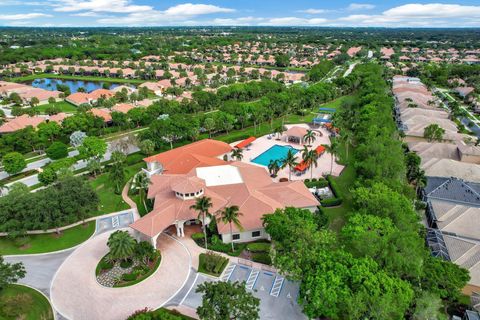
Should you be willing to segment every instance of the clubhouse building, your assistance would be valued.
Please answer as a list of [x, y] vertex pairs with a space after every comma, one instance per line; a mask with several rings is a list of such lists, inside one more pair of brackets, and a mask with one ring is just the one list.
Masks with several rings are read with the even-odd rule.
[[[239, 218], [242, 227], [241, 231], [233, 225], [233, 240], [230, 235], [230, 227], [217, 220], [217, 228], [223, 242], [245, 242], [269, 237], [262, 226], [262, 218], [264, 214], [273, 213], [276, 209], [288, 207], [304, 208], [314, 211], [319, 204], [318, 200], [311, 194], [302, 181], [295, 181], [276, 183], [272, 180], [265, 168], [244, 162], [229, 161], [232, 147], [226, 143], [208, 139], [193, 143], [143, 159], [147, 164], [146, 171], [152, 181], [148, 191], [148, 199], [154, 199], [154, 207], [152, 211], [131, 225], [138, 238], [150, 241], [155, 245], [158, 236], [167, 228], [173, 225], [176, 229], [177, 236], [184, 237], [184, 226], [198, 223], [198, 212], [189, 208], [195, 203], [197, 198], [205, 196], [211, 199], [212, 206], [209, 211], [213, 216], [226, 207], [234, 205], [239, 207], [241, 214]], [[210, 222], [207, 218], [206, 223]]]

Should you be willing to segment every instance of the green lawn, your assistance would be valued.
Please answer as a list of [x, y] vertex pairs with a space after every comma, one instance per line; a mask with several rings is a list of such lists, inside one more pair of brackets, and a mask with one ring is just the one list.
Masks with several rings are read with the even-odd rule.
[[337, 109], [342, 103], [344, 101], [352, 97], [350, 95], [346, 95], [329, 102], [319, 106], [321, 107], [319, 108], [330, 108]]
[[[130, 208], [127, 203], [123, 201], [121, 194], [116, 194], [114, 185], [111, 181], [108, 173], [104, 173], [89, 181], [92, 187], [96, 192], [99, 197], [100, 201], [100, 206], [98, 210], [91, 215], [94, 216], [106, 214], [119, 211], [125, 210]], [[135, 175], [145, 165], [143, 161], [131, 165], [126, 168], [126, 177], [127, 181]], [[132, 155], [128, 156], [132, 158]]]
[[88, 239], [95, 231], [95, 221], [91, 221], [84, 225], [80, 225], [62, 232], [60, 236], [55, 234], [29, 235], [27, 244], [20, 248], [17, 243], [5, 237], [0, 237], [0, 255], [29, 254], [51, 252], [66, 249], [77, 245]]
[[343, 197], [342, 205], [338, 207], [326, 208], [322, 208], [328, 217], [329, 221], [329, 225], [331, 229], [338, 232], [343, 226], [345, 224], [348, 213], [352, 210], [352, 197], [350, 191], [356, 179], [356, 172], [351, 163], [353, 160], [351, 146], [349, 149], [348, 160], [347, 158], [345, 144], [341, 143], [339, 145], [338, 155], [339, 163], [346, 165], [340, 176], [332, 178], [337, 182], [337, 184]]
[[69, 103], [65, 101], [60, 101], [52, 104], [48, 104], [40, 105], [35, 107], [36, 110], [40, 110], [38, 111], [43, 114], [46, 113], [46, 109], [50, 107], [54, 106], [60, 109], [61, 112], [69, 113], [73, 113], [77, 112], [77, 108], [72, 104]]
[[[54, 319], [52, 307], [47, 299], [40, 293], [35, 290], [25, 286], [10, 284], [0, 292], [0, 302], [12, 297], [23, 295], [16, 300], [11, 301], [13, 306], [13, 310], [17, 312], [17, 315], [11, 316], [6, 315], [7, 310], [0, 310], [0, 319], [11, 320], [17, 319], [28, 320], [47, 320]], [[15, 307], [16, 304], [19, 307]]]
[[116, 78], [106, 77], [87, 76], [67, 75], [44, 74], [32, 74], [34, 75], [22, 76], [24, 77], [11, 78], [10, 80], [14, 82], [21, 82], [32, 81], [36, 79], [43, 78], [47, 78], [68, 80], [72, 80], [95, 81], [99, 81], [113, 83], [120, 83], [139, 84], [143, 83], [147, 80], [133, 79]]

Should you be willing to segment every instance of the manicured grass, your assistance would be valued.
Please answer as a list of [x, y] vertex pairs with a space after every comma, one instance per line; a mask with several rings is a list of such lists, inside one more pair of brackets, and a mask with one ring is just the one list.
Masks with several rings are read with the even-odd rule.
[[356, 173], [355, 169], [351, 163], [352, 159], [352, 149], [350, 146], [349, 151], [348, 158], [347, 160], [346, 148], [344, 144], [340, 142], [338, 153], [338, 161], [343, 164], [346, 165], [339, 177], [332, 177], [332, 179], [336, 181], [337, 185], [342, 195], [343, 199], [342, 205], [337, 207], [323, 207], [323, 209], [328, 218], [330, 230], [331, 229], [338, 232], [342, 228], [346, 221], [348, 213], [352, 210], [352, 197], [350, 191], [356, 179]]
[[34, 74], [10, 79], [11, 81], [16, 82], [21, 82], [32, 81], [36, 79], [43, 78], [70, 80], [98, 81], [113, 83], [119, 83], [140, 84], [146, 82], [146, 80], [134, 79], [115, 78], [107, 77], [86, 76], [68, 75], [46, 74]]
[[[89, 182], [90, 184], [97, 194], [100, 200], [100, 205], [98, 210], [92, 214], [92, 216], [101, 215], [119, 211], [125, 210], [130, 208], [126, 202], [125, 202], [120, 194], [115, 194], [115, 187], [110, 178], [108, 172], [106, 172], [98, 176]], [[127, 159], [127, 161], [132, 161], [139, 162], [126, 167], [126, 179], [127, 181], [135, 175], [141, 168], [146, 165], [138, 160], [144, 157], [132, 154]]]
[[41, 113], [44, 114], [49, 107], [54, 107], [58, 108], [61, 112], [69, 113], [73, 113], [77, 112], [77, 108], [72, 104], [69, 103], [65, 101], [61, 101], [51, 104], [45, 104], [37, 106], [34, 108], [37, 110]]
[[0, 302], [6, 298], [9, 298], [21, 295], [27, 300], [20, 300], [25, 312], [21, 312], [21, 314], [16, 317], [10, 317], [0, 310], [0, 319], [11, 320], [17, 319], [28, 320], [47, 320], [54, 319], [52, 307], [47, 299], [40, 293], [35, 290], [25, 286], [12, 284], [4, 288], [0, 293]]
[[319, 106], [321, 108], [330, 108], [337, 109], [343, 102], [351, 97], [350, 95], [346, 95], [324, 104]]
[[29, 235], [27, 244], [21, 248], [14, 241], [4, 237], [0, 237], [0, 255], [29, 254], [51, 252], [61, 250], [73, 247], [87, 240], [95, 231], [95, 221], [91, 221], [84, 225], [80, 225], [69, 229], [62, 232], [59, 236], [55, 233], [49, 234], [33, 235]]

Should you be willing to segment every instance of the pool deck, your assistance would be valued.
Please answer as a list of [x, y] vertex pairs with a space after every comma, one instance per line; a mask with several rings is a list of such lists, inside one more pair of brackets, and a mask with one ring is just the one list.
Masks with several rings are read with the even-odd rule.
[[[255, 163], [251, 161], [270, 148], [275, 145], [290, 146], [300, 150], [303, 149], [303, 145], [287, 142], [284, 134], [279, 141], [277, 137], [268, 140], [267, 135], [266, 135], [256, 139], [249, 147], [244, 149], [242, 162], [244, 162], [259, 166], [264, 168], [268, 171], [267, 167]], [[320, 177], [324, 174], [330, 174], [331, 162], [331, 157], [330, 153], [326, 152], [318, 158], [317, 162], [318, 166], [313, 168], [313, 177], [316, 178]], [[315, 149], [317, 147], [321, 145], [330, 145], [329, 132], [325, 129], [321, 127], [314, 129], [317, 134], [316, 139], [311, 148]], [[310, 168], [305, 173], [299, 176], [292, 172], [291, 177], [292, 180], [302, 180], [311, 178]], [[279, 170], [278, 176], [273, 180], [277, 181], [281, 178], [289, 178], [289, 167]], [[334, 176], [338, 176], [342, 171], [344, 167], [334, 161], [332, 173]], [[286, 125], [287, 129], [296, 126], [311, 129], [307, 124], [294, 124], [292, 125]], [[301, 151], [296, 154], [297, 162], [301, 162], [302, 153]], [[231, 144], [232, 147], [241, 141], [237, 141]]]

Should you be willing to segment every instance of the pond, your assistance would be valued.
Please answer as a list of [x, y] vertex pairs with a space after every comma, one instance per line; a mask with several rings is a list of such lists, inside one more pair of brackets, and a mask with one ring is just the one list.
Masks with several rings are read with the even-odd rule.
[[[100, 81], [94, 81], [72, 80], [66, 80], [47, 78], [40, 78], [27, 83], [36, 88], [40, 88], [51, 91], [57, 90], [57, 85], [64, 85], [69, 87], [71, 93], [77, 93], [79, 88], [83, 87], [88, 93], [97, 89], [103, 88], [104, 82]], [[114, 89], [114, 88], [122, 85], [134, 88], [134, 85], [127, 84], [109, 83], [108, 81], [107, 85], [109, 85], [109, 89]]]

